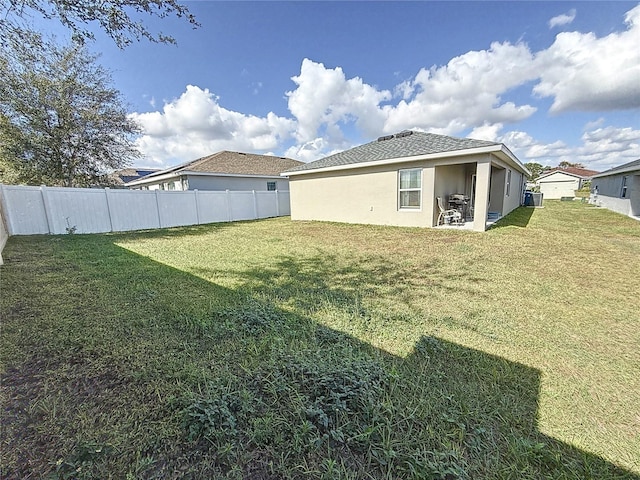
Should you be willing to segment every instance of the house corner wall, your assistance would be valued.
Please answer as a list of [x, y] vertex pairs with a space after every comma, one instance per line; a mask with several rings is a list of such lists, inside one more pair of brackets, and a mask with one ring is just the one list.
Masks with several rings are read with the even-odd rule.
[[488, 214], [491, 171], [491, 160], [488, 155], [486, 158], [478, 159], [476, 169], [476, 197], [474, 203], [474, 212], [473, 231], [485, 231]]

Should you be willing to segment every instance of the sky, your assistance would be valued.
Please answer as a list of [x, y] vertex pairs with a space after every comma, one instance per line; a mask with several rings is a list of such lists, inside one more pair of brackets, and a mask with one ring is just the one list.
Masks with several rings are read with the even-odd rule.
[[196, 29], [180, 18], [144, 19], [149, 30], [174, 36], [178, 46], [141, 41], [121, 50], [105, 35], [98, 31], [89, 49], [102, 55], [98, 61], [112, 73], [114, 87], [120, 90], [132, 117], [143, 129], [136, 145], [144, 155], [135, 166], [164, 168], [224, 150], [278, 155], [308, 162], [406, 129], [502, 142], [522, 161], [551, 166], [567, 161], [600, 171], [640, 158], [640, 4], [635, 2], [472, 1], [352, 2], [201, 2], [184, 2], [202, 26]]

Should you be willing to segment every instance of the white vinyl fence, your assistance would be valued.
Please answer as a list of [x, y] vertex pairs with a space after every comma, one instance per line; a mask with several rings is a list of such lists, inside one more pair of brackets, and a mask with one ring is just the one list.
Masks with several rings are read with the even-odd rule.
[[289, 191], [159, 191], [126, 190], [15, 186], [0, 185], [0, 198], [3, 213], [9, 235], [84, 233], [99, 233], [150, 229], [285, 216], [290, 214]]

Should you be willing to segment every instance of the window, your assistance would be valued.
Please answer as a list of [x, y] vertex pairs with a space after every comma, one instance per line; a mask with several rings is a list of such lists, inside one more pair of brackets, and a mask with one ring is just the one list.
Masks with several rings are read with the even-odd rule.
[[509, 169], [507, 172], [506, 191], [506, 196], [508, 196], [510, 195], [510, 191], [511, 179], [512, 171]]
[[267, 191], [275, 191], [277, 187], [277, 182], [273, 181], [269, 181], [268, 183], [267, 181]]
[[623, 176], [622, 179], [621, 198], [626, 198], [627, 188], [627, 181], [628, 177], [627, 176]]
[[399, 209], [417, 209], [421, 208], [421, 185], [422, 169], [408, 169], [404, 170], [399, 170]]

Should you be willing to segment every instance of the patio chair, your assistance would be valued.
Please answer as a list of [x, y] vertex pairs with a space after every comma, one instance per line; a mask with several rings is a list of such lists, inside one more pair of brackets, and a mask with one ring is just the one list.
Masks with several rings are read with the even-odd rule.
[[445, 224], [449, 224], [454, 223], [459, 224], [463, 222], [463, 218], [461, 212], [456, 209], [445, 209], [442, 198], [437, 196], [437, 202], [438, 208], [440, 213], [438, 218], [437, 225], [440, 225], [442, 221]]

